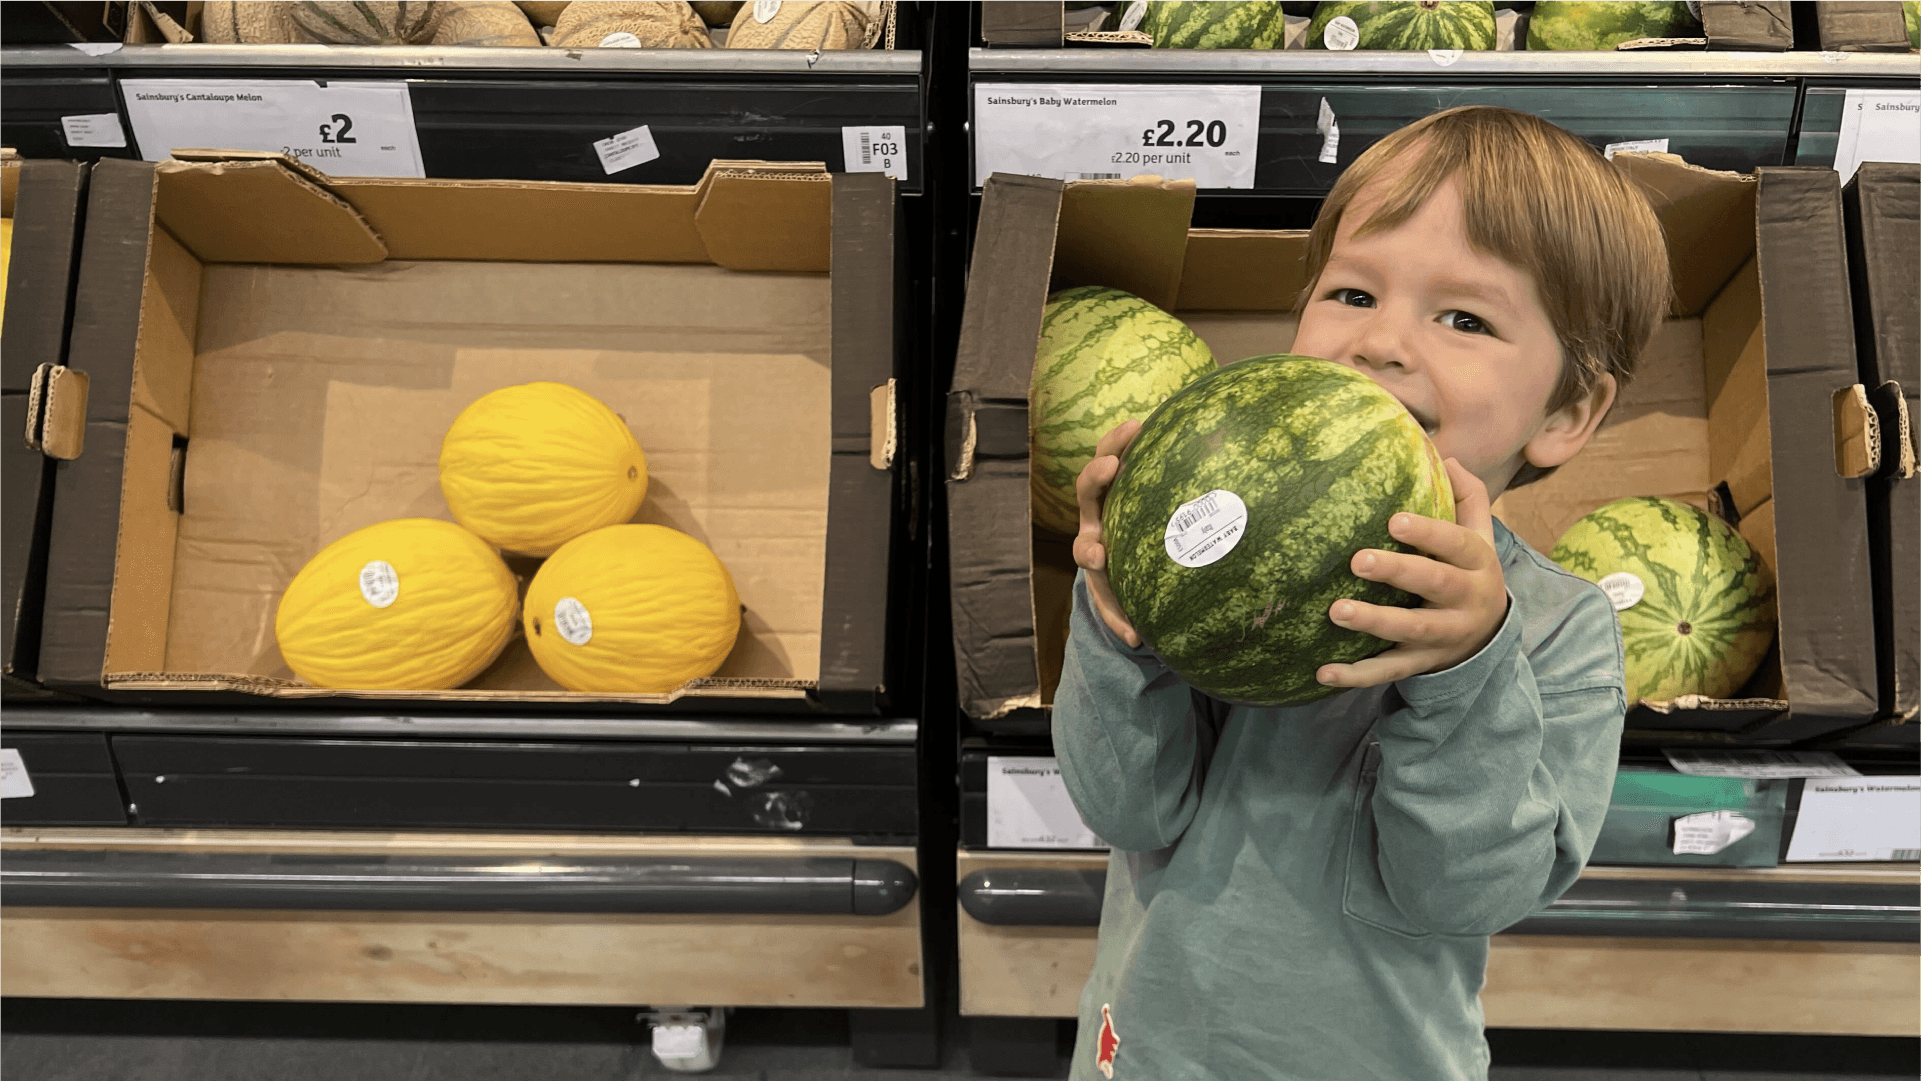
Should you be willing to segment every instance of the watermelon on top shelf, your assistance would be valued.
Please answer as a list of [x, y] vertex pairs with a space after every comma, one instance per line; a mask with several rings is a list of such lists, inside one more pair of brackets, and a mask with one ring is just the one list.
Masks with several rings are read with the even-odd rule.
[[1613, 50], [1620, 42], [1650, 38], [1698, 36], [1702, 29], [1685, 2], [1589, 2], [1585, 0], [1546, 0], [1536, 3], [1529, 18], [1526, 46], [1529, 50]]
[[1151, 37], [1155, 48], [1208, 49], [1274, 49], [1283, 47], [1285, 36], [1285, 12], [1282, 4], [1271, 0], [1252, 0], [1248, 2], [1229, 2], [1225, 0], [1149, 0], [1143, 17], [1137, 29]]
[[1770, 571], [1742, 536], [1724, 522], [1688, 504], [1666, 498], [1636, 497], [1612, 501], [1577, 521], [1557, 542], [1550, 557], [1570, 572], [1601, 585], [1616, 607], [1626, 654], [1626, 689], [1629, 706], [1639, 701], [1667, 701], [1689, 693], [1725, 699], [1749, 680], [1767, 653], [1775, 635], [1775, 591]]
[[1494, 3], [1474, 0], [1421, 0], [1417, 2], [1349, 2], [1345, 0], [1324, 0], [1317, 7], [1308, 31], [1308, 49], [1414, 50], [1455, 49], [1466, 50], [1491, 50], [1497, 46], [1497, 29]]
[[1098, 286], [1063, 289], [1047, 299], [1030, 389], [1030, 470], [1033, 522], [1044, 529], [1069, 536], [1079, 532], [1075, 480], [1093, 456], [1099, 439], [1124, 420], [1143, 419], [1172, 394], [1216, 367], [1211, 351], [1184, 323], [1143, 299], [1120, 290]]
[[1362, 548], [1405, 550], [1386, 530], [1390, 516], [1402, 510], [1452, 521], [1453, 497], [1441, 457], [1412, 414], [1364, 373], [1325, 360], [1278, 354], [1245, 359], [1207, 375], [1167, 401], [1143, 425], [1107, 498], [1103, 520], [1110, 581], [1123, 612], [1166, 664], [1199, 689], [1224, 700], [1261, 705], [1296, 705], [1339, 693], [1315, 680], [1316, 670], [1325, 663], [1356, 661], [1387, 649], [1389, 642], [1332, 624], [1328, 610], [1339, 597], [1405, 607], [1419, 600], [1395, 588], [1353, 576], [1349, 561]]

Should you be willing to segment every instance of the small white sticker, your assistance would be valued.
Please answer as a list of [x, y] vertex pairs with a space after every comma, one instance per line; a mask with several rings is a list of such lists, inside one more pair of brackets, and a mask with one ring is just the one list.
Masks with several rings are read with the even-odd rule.
[[89, 56], [99, 56], [118, 51], [122, 48], [122, 43], [116, 42], [68, 42], [69, 46]]
[[30, 797], [35, 794], [31, 780], [19, 750], [12, 748], [0, 749], [0, 798]]
[[705, 1032], [702, 1026], [693, 1024], [681, 1025], [659, 1024], [654, 1027], [652, 1035], [652, 1048], [655, 1054], [662, 1059], [691, 1059], [702, 1055], [705, 1050]]
[[1638, 153], [1667, 153], [1670, 141], [1666, 138], [1616, 142], [1608, 144], [1604, 147], [1604, 157], [1610, 161], [1619, 153], [1627, 152]]
[[1164, 547], [1169, 557], [1183, 566], [1197, 568], [1215, 563], [1229, 554], [1245, 534], [1247, 511], [1244, 501], [1234, 493], [1218, 489], [1179, 506], [1164, 530]]
[[1831, 752], [1799, 751], [1713, 751], [1663, 748], [1663, 754], [1678, 772], [1692, 776], [1732, 777], [1754, 779], [1828, 777], [1859, 777], [1860, 772]]
[[1429, 49], [1428, 54], [1433, 62], [1440, 66], [1450, 66], [1461, 58], [1464, 50], [1458, 49]]
[[593, 146], [606, 174], [611, 175], [661, 157], [648, 125], [642, 125], [606, 139], [595, 142]]
[[1642, 579], [1630, 572], [1623, 571], [1606, 575], [1597, 583], [1607, 595], [1615, 610], [1622, 611], [1632, 607], [1645, 596], [1645, 585]]
[[1143, 19], [1147, 9], [1146, 0], [1130, 0], [1120, 19], [1117, 29], [1121, 31], [1131, 31], [1137, 29]]
[[593, 631], [591, 616], [583, 604], [574, 597], [564, 597], [556, 603], [553, 615], [555, 628], [564, 640], [576, 646], [585, 645], [591, 640]]
[[600, 48], [641, 48], [640, 39], [634, 34], [624, 31], [618, 31], [607, 35], [598, 43]]
[[882, 172], [898, 181], [908, 181], [909, 170], [905, 148], [905, 126], [851, 126], [842, 128], [844, 160], [844, 172]]
[[1335, 114], [1324, 96], [1320, 101], [1317, 130], [1323, 137], [1323, 143], [1317, 159], [1320, 163], [1337, 164], [1340, 135], [1339, 127]]
[[383, 609], [392, 605], [397, 599], [399, 588], [397, 572], [391, 564], [382, 560], [373, 560], [364, 565], [359, 574], [359, 587], [364, 599], [373, 607]]
[[1357, 24], [1349, 16], [1339, 16], [1332, 19], [1324, 26], [1324, 46], [1329, 50], [1344, 51], [1356, 49], [1360, 35]]
[[1753, 832], [1757, 826], [1753, 820], [1736, 811], [1722, 810], [1681, 816], [1673, 820], [1674, 838], [1672, 849], [1674, 854], [1715, 855]]
[[765, 24], [775, 18], [781, 6], [781, 0], [755, 0], [753, 14], [754, 19], [759, 23]]
[[66, 142], [71, 147], [100, 147], [123, 148], [127, 145], [124, 129], [116, 112], [67, 116], [63, 116], [61, 120]]

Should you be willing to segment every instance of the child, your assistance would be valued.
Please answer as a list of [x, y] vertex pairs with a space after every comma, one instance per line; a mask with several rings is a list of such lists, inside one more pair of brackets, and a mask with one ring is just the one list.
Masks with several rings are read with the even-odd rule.
[[1490, 1065], [1479, 1002], [1491, 936], [1559, 897], [1581, 872], [1609, 803], [1624, 712], [1622, 643], [1610, 603], [1598, 588], [1562, 571], [1490, 517], [1492, 497], [1568, 461], [1591, 438], [1666, 310], [1671, 289], [1663, 234], [1644, 196], [1599, 153], [1569, 133], [1529, 114], [1478, 105], [1441, 112], [1394, 132], [1355, 161], [1330, 192], [1310, 237], [1294, 351], [1360, 369], [1407, 406], [1447, 458], [1458, 524], [1398, 513], [1389, 532], [1418, 553], [1355, 552], [1351, 571], [1424, 597], [1415, 610], [1337, 600], [1327, 618], [1395, 643], [1377, 657], [1319, 668], [1319, 681], [1346, 692], [1294, 709], [1232, 706], [1202, 695], [1161, 664], [1119, 612], [1104, 573], [1100, 507], [1138, 422], [1111, 431], [1080, 478], [1079, 581], [1052, 729], [1065, 783], [1087, 825], [1112, 846], [1096, 963], [1082, 998], [1072, 1079], [1483, 1079]]

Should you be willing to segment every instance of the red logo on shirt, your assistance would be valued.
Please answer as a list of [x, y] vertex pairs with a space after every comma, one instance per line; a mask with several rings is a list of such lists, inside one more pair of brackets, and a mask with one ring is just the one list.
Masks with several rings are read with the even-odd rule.
[[1120, 1040], [1116, 1032], [1111, 1018], [1109, 1004], [1102, 1004], [1102, 1026], [1098, 1037], [1096, 1061], [1097, 1067], [1105, 1078], [1112, 1079], [1115, 1056], [1120, 1045]]

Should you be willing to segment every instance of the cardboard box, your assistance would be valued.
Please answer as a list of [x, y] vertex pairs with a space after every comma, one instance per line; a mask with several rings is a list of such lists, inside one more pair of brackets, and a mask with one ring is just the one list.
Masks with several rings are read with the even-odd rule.
[[[8, 302], [0, 339], [0, 507], [0, 577], [4, 577], [4, 646], [0, 653], [6, 695], [32, 694], [38, 656], [54, 464], [38, 447], [35, 434], [52, 402], [46, 394], [32, 394], [37, 373], [46, 384], [64, 363], [76, 249], [88, 166], [76, 162], [8, 160], [0, 165], [0, 215], [9, 220], [12, 232], [5, 289]], [[62, 406], [77, 405], [62, 396]], [[63, 390], [73, 381], [61, 379]]]
[[[1678, 298], [1627, 392], [1589, 448], [1553, 476], [1504, 495], [1494, 509], [1514, 531], [1544, 553], [1576, 518], [1617, 497], [1667, 494], [1706, 505], [1713, 490], [1777, 576], [1782, 611], [1780, 647], [1735, 698], [1641, 704], [1628, 717], [1629, 729], [1732, 732], [1753, 739], [1797, 739], [1862, 723], [1873, 715], [1875, 687], [1863, 481], [1837, 476], [1833, 392], [1856, 381], [1837, 177], [1830, 169], [1780, 167], [1745, 176], [1697, 169], [1670, 155], [1626, 155], [1615, 159], [1649, 192], [1669, 237]], [[1050, 706], [1060, 667], [1074, 571], [1068, 540], [1033, 530], [1029, 507], [1027, 394], [1042, 312], [1049, 291], [1092, 283], [1128, 290], [1180, 316], [1223, 361], [1288, 350], [1296, 326], [1289, 310], [1304, 282], [1305, 231], [1189, 229], [1195, 189], [1186, 182], [1060, 181], [997, 174], [984, 190], [947, 424], [951, 588], [960, 706], [976, 722], [1030, 725]]]
[[1824, 0], [1813, 5], [1822, 51], [1908, 52], [1911, 48], [1907, 34], [1901, 3], [1891, 0], [1860, 2], [1856, 0]]
[[1921, 168], [1911, 164], [1864, 162], [1844, 190], [1860, 377], [1878, 413], [1880, 465], [1867, 485], [1881, 681], [1881, 714], [1906, 730], [1881, 732], [1874, 740], [1915, 743], [1917, 702], [1921, 697], [1921, 477], [1917, 477], [1917, 418], [1921, 418], [1921, 330], [1915, 314], [1921, 310]]
[[[114, 162], [95, 171], [73, 332], [73, 364], [92, 373], [85, 453], [59, 465], [41, 671], [49, 684], [173, 704], [190, 692], [236, 692], [273, 698], [355, 697], [498, 704], [680, 703], [681, 708], [876, 710], [886, 681], [890, 525], [894, 511], [895, 207], [891, 181], [878, 174], [830, 175], [818, 164], [716, 163], [698, 186], [328, 178], [276, 155], [209, 152], [214, 161]], [[496, 388], [545, 378], [577, 385], [624, 415], [650, 459], [650, 493], [635, 520], [677, 527], [708, 543], [730, 569], [746, 609], [738, 645], [717, 674], [665, 695], [588, 695], [559, 690], [518, 642], [467, 687], [447, 692], [328, 692], [296, 682], [280, 658], [271, 626], [279, 595], [300, 567], [326, 544], [362, 526], [405, 515], [449, 518], [435, 469], [441, 435], [464, 406]]]

